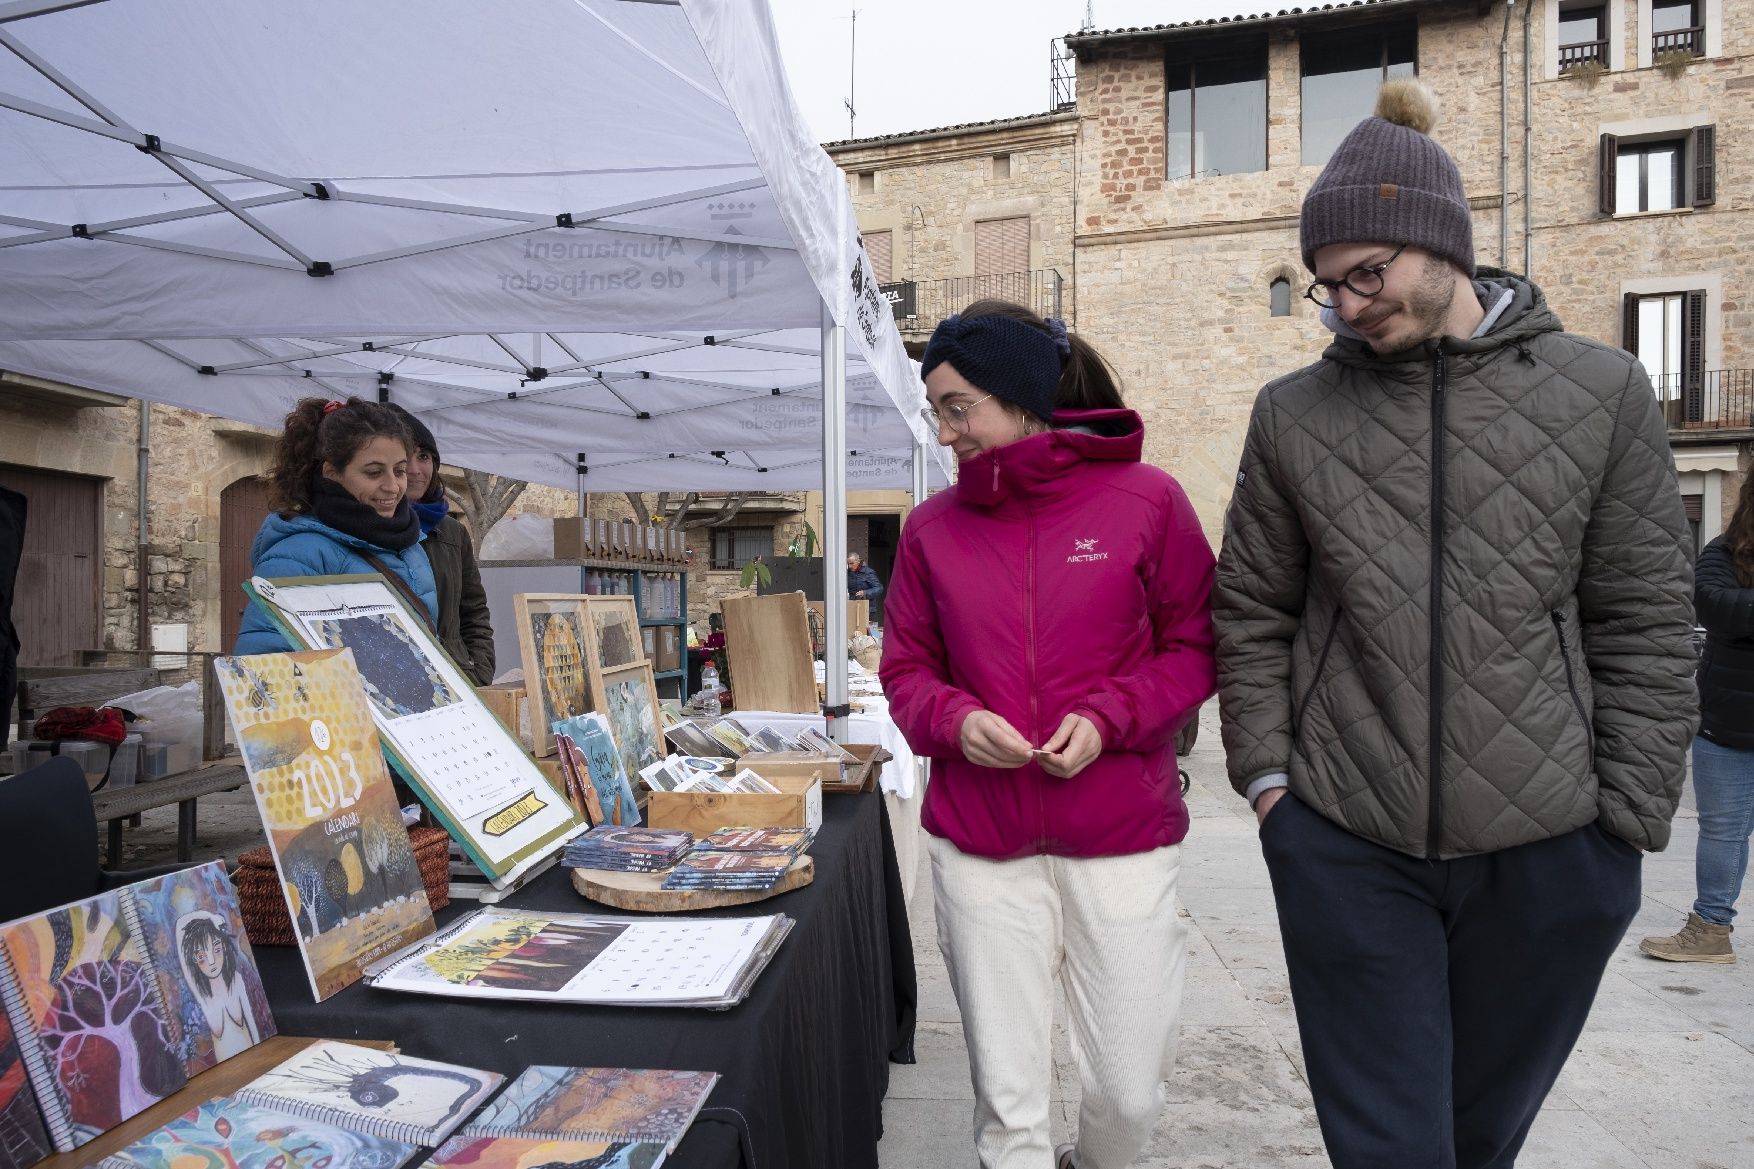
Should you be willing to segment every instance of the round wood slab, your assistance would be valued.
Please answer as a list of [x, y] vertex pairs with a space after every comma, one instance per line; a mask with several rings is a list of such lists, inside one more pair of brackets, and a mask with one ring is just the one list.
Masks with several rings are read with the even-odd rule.
[[638, 912], [667, 913], [736, 906], [752, 903], [808, 885], [813, 881], [814, 865], [811, 856], [805, 855], [796, 859], [771, 889], [760, 891], [665, 890], [661, 889], [666, 873], [639, 873], [577, 868], [571, 871], [573, 889], [588, 899], [618, 908]]

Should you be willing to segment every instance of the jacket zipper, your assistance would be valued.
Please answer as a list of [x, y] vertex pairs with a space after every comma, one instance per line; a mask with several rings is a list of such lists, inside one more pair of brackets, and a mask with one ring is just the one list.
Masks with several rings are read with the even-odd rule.
[[1343, 608], [1337, 606], [1333, 611], [1331, 624], [1318, 657], [1313, 675], [1294, 711], [1292, 720], [1294, 744], [1299, 736], [1304, 714], [1322, 677], [1330, 652], [1338, 631]]
[[[1025, 560], [1025, 596], [1024, 600], [1027, 674], [1026, 679], [1029, 696], [1029, 724], [1027, 734], [1032, 745], [1040, 741], [1039, 724], [1036, 647], [1036, 599], [1035, 576], [1036, 534], [1033, 509], [1026, 502], [1023, 506], [1027, 532]], [[1045, 793], [1040, 782], [1034, 784], [1037, 796], [1038, 824], [1038, 842], [1044, 849], [1047, 843]]]
[[1430, 661], [1429, 672], [1429, 785], [1427, 858], [1435, 860], [1439, 857], [1441, 836], [1441, 812], [1442, 706], [1442, 632], [1441, 628], [1444, 521], [1444, 464], [1446, 364], [1441, 346], [1435, 356], [1432, 402], [1431, 554], [1429, 596]]
[[1591, 765], [1593, 769], [1594, 739], [1592, 720], [1587, 716], [1578, 690], [1565, 636], [1563, 616], [1557, 609], [1549, 613], [1555, 629], [1562, 658], [1567, 685], [1572, 701], [1585, 730], [1591, 756]]

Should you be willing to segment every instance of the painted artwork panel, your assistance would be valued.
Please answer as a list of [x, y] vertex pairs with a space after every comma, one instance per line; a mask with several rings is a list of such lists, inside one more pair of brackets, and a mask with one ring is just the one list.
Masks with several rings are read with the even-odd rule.
[[520, 647], [527, 690], [532, 706], [531, 717], [537, 755], [544, 756], [554, 750], [549, 723], [592, 710], [590, 657], [591, 633], [583, 595], [557, 594], [519, 594], [515, 599]]
[[39, 1115], [36, 1096], [23, 1062], [21, 1050], [6, 1014], [0, 1010], [0, 1169], [25, 1169], [55, 1152], [54, 1147]]
[[130, 886], [145, 946], [156, 969], [167, 1013], [179, 1030], [179, 1053], [190, 1076], [244, 1051], [277, 1032], [243, 923], [237, 893], [221, 861], [214, 862]]
[[68, 1114], [75, 1148], [182, 1088], [187, 1078], [177, 1047], [177, 1031], [163, 1011], [148, 953], [128, 925], [118, 890], [12, 923], [4, 928], [4, 943], [41, 1056], [48, 1084]]
[[216, 659], [215, 667], [277, 868], [315, 997], [320, 1002], [359, 979], [365, 965], [433, 932], [432, 914], [380, 750], [372, 712], [349, 649]]
[[398, 718], [452, 706], [460, 700], [457, 692], [401, 625], [390, 614], [367, 614], [356, 616], [317, 619], [311, 623], [323, 644], [351, 649], [367, 695], [386, 718]]
[[597, 1142], [535, 1138], [457, 1136], [440, 1148], [428, 1164], [436, 1169], [627, 1169], [652, 1169], [662, 1163], [665, 1153], [664, 1145], [648, 1142]]
[[606, 672], [639, 664], [645, 660], [636, 607], [632, 597], [592, 597], [588, 602], [595, 635], [597, 663], [599, 669]]
[[657, 1141], [672, 1145], [683, 1135], [718, 1078], [714, 1072], [661, 1069], [587, 1068], [534, 1064], [516, 1079], [469, 1127], [471, 1132], [566, 1136], [596, 1136], [611, 1139]]
[[655, 687], [650, 667], [641, 666], [604, 678], [604, 707], [625, 775], [637, 775], [644, 767], [665, 757], [663, 742], [658, 729]]
[[241, 1099], [304, 1116], [342, 1123], [347, 1127], [428, 1147], [437, 1146], [457, 1128], [504, 1079], [503, 1075], [334, 1041], [321, 1040], [252, 1081], [238, 1094]]
[[102, 1162], [103, 1169], [267, 1169], [315, 1169], [345, 1166], [349, 1169], [395, 1169], [412, 1161], [417, 1147], [225, 1097], [207, 1102]]

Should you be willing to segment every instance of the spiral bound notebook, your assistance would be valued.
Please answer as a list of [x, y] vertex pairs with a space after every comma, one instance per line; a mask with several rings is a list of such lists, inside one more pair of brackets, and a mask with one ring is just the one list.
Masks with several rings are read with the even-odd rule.
[[332, 1041], [317, 1042], [235, 1092], [235, 1100], [403, 1143], [431, 1147], [439, 1145], [505, 1080], [500, 1074]]
[[719, 1079], [718, 1073], [682, 1070], [603, 1068], [534, 1065], [526, 1069], [487, 1110], [462, 1130], [466, 1136], [619, 1142], [655, 1142], [672, 1152]]
[[228, 1098], [212, 1099], [96, 1164], [98, 1169], [187, 1169], [191, 1166], [290, 1167], [328, 1166], [332, 1169], [395, 1169], [408, 1164], [419, 1150], [412, 1145]]
[[45, 1125], [57, 1151], [70, 1152], [182, 1088], [189, 1077], [273, 1034], [274, 1026], [239, 915], [236, 894], [219, 861], [119, 889], [0, 926], [0, 996]]

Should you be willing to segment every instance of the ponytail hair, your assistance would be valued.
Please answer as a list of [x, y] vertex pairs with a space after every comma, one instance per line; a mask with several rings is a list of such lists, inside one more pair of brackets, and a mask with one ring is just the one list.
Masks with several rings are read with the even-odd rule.
[[286, 417], [268, 476], [271, 508], [286, 517], [312, 512], [313, 482], [325, 464], [344, 469], [365, 444], [377, 436], [397, 440], [413, 457], [414, 441], [404, 421], [386, 406], [351, 396], [345, 402], [313, 397], [300, 400]]
[[1737, 504], [1731, 519], [1724, 533], [1724, 540], [1729, 549], [1740, 587], [1754, 589], [1754, 469], [1743, 478], [1737, 497]]
[[1066, 330], [1062, 321], [1046, 319], [1024, 306], [1000, 299], [981, 299], [961, 310], [964, 317], [997, 316], [1023, 323], [1061, 341], [1062, 367], [1054, 404], [1055, 410], [1125, 409], [1117, 373], [1106, 359], [1088, 342], [1079, 335]]

